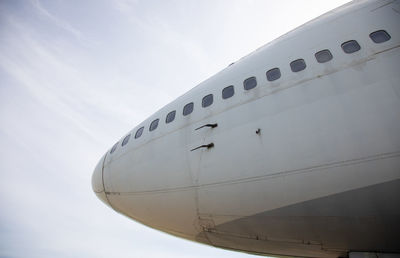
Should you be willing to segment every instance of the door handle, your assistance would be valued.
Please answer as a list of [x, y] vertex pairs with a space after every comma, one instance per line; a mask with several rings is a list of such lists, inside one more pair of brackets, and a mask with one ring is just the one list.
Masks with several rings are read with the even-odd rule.
[[206, 127], [214, 128], [218, 126], [218, 124], [217, 123], [213, 124], [207, 124], [199, 127], [194, 130], [199, 130], [200, 129]]
[[208, 144], [199, 146], [191, 150], [192, 151], [202, 148], [206, 148], [209, 149], [214, 147], [214, 143], [210, 143]]

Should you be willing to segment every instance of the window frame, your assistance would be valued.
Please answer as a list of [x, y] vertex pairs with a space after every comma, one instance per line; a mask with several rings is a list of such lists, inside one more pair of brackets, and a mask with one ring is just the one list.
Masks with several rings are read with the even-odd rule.
[[[174, 111], [169, 112], [166, 117], [165, 122], [166, 124], [170, 123], [174, 121], [176, 116], [176, 110], [172, 110]], [[169, 118], [172, 113], [173, 115], [173, 116], [172, 120], [168, 121], [168, 117]]]
[[[228, 86], [223, 89], [222, 89], [221, 93], [222, 99], [228, 99], [234, 96], [235, 94], [235, 92], [234, 85], [230, 85]], [[232, 95], [230, 95], [227, 97], [224, 96], [224, 91], [229, 89], [232, 88]]]
[[144, 131], [144, 126], [140, 127], [136, 132], [135, 135], [135, 139], [137, 139], [141, 137]]
[[[376, 44], [380, 44], [388, 41], [391, 39], [391, 35], [385, 30], [379, 30], [375, 31], [369, 34], [370, 39]], [[383, 41], [379, 41], [379, 38], [377, 42], [376, 39], [378, 39], [373, 37], [374, 34], [379, 34], [377, 33], [382, 33], [386, 36], [388, 36], [388, 38], [387, 39]]]
[[[184, 115], [182, 116], [187, 116], [191, 114], [192, 112], [193, 114], [194, 108], [194, 104], [195, 103], [191, 102], [189, 103], [188, 103], [184, 106], [182, 114]], [[191, 105], [191, 109], [189, 113], [185, 113], [185, 109], [186, 111], [187, 107], [190, 107]]]
[[[279, 67], [275, 67], [275, 68], [270, 69], [266, 72], [266, 76], [267, 80], [268, 81], [270, 82], [275, 81], [281, 78], [282, 75]], [[270, 79], [268, 75], [270, 73], [275, 71], [278, 71], [279, 73], [279, 77], [274, 79]]]
[[[361, 50], [361, 47], [359, 43], [355, 40], [349, 40], [347, 41], [342, 43], [341, 46], [342, 49], [344, 53], [349, 54], [351, 54], [357, 52]], [[359, 48], [353, 51], [349, 51], [347, 49], [346, 51], [344, 47], [348, 44], [350, 43], [356, 43], [356, 47], [357, 45], [358, 47]]]
[[[317, 61], [317, 62], [323, 64], [321, 63], [326, 63], [332, 60], [333, 58], [333, 56], [330, 50], [328, 49], [324, 49], [322, 50], [321, 50], [317, 52], [314, 54], [315, 58]], [[319, 54], [323, 54], [321, 53], [328, 53], [330, 58], [327, 60], [322, 60], [318, 58]]]
[[[257, 87], [258, 84], [256, 76], [252, 76], [247, 78], [243, 81], [243, 86], [246, 91], [248, 91]], [[250, 81], [253, 80], [255, 81], [255, 85], [249, 88], [246, 87], [246, 82]]]
[[122, 147], [126, 145], [129, 141], [131, 134], [129, 134], [125, 136], [121, 144]]
[[157, 129], [159, 124], [159, 120], [161, 119], [158, 118], [154, 120], [153, 120], [150, 125], [149, 127], [149, 131], [151, 132]]
[[[214, 101], [214, 99], [213, 94], [209, 94], [205, 96], [204, 96], [202, 100], [202, 107], [205, 108], [206, 108], [212, 105]], [[206, 103], [204, 102], [208, 100], [205, 98], [210, 98], [211, 96], [211, 101], [210, 103]]]
[[117, 148], [119, 144], [119, 141], [115, 143], [112, 147], [109, 153], [111, 154], [114, 153]]
[[[298, 58], [300, 59], [292, 60], [294, 61], [290, 62], [290, 66], [291, 70], [293, 73], [297, 73], [302, 71], [306, 69], [307, 67], [307, 65], [304, 59], [302, 58]], [[297, 67], [295, 65], [299, 64], [297, 63], [301, 64], [300, 63], [304, 64], [304, 67], [300, 68], [302, 69], [297, 69]]]

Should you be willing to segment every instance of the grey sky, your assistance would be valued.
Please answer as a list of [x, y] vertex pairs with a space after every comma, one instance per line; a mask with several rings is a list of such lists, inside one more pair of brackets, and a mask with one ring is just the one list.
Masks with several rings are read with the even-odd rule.
[[0, 257], [246, 257], [251, 255], [222, 250], [180, 239], [143, 226], [118, 214], [98, 200], [92, 192], [90, 180], [93, 169], [101, 155], [125, 133], [161, 107], [233, 62], [284, 33], [346, 2], [346, 0], [330, 1], [241, 1], [237, 0], [197, 1], [149, 1], [123, 0], [119, 1], [1, 0], [0, 5], [0, 141], [3, 145], [0, 149]]

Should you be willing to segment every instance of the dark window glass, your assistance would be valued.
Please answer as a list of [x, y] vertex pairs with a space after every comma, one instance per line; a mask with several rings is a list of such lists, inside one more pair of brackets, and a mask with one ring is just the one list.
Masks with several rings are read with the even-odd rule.
[[306, 68], [306, 64], [304, 60], [305, 59], [298, 59], [296, 60], [291, 62], [290, 65], [292, 71], [294, 72], [298, 72], [304, 70]]
[[356, 52], [360, 50], [361, 48], [357, 41], [353, 40], [351, 40], [342, 44], [341, 46], [344, 52], [348, 54]]
[[142, 127], [138, 129], [135, 135], [135, 139], [139, 138], [142, 134], [144, 129], [144, 127]]
[[186, 116], [192, 113], [193, 111], [194, 106], [193, 102], [189, 103], [184, 106], [183, 112], [183, 115]]
[[117, 147], [119, 142], [118, 142], [114, 144], [110, 151], [110, 155], [111, 154], [115, 151]]
[[166, 121], [166, 123], [170, 123], [171, 122], [175, 119], [176, 111], [174, 110], [167, 114]]
[[150, 125], [149, 130], [149, 131], [153, 131], [154, 130], [158, 127], [159, 119], [154, 120]]
[[281, 77], [281, 73], [279, 68], [275, 68], [271, 69], [266, 72], [267, 80], [270, 81], [274, 81], [280, 78]]
[[225, 87], [222, 91], [222, 98], [225, 99], [232, 97], [234, 94], [234, 87], [232, 84], [231, 86]]
[[128, 135], [123, 139], [122, 146], [126, 145], [128, 142], [130, 138], [131, 134]]
[[214, 95], [210, 94], [206, 96], [202, 99], [202, 107], [204, 108], [210, 106], [213, 102], [213, 96]]
[[381, 30], [373, 32], [369, 35], [371, 39], [372, 39], [374, 43], [382, 43], [391, 39], [391, 36], [384, 30]]
[[257, 86], [257, 82], [256, 77], [249, 77], [251, 78], [247, 78], [243, 83], [244, 87], [245, 90], [249, 90], [255, 88]]
[[331, 53], [328, 49], [324, 49], [326, 50], [322, 50], [316, 53], [315, 52], [315, 56], [316, 60], [320, 63], [324, 63], [329, 61], [332, 60], [333, 57]]

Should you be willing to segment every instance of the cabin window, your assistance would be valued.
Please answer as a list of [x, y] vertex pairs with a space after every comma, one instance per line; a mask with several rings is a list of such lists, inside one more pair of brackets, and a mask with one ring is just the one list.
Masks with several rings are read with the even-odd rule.
[[292, 72], [298, 72], [304, 70], [306, 68], [306, 64], [304, 60], [305, 59], [298, 59], [296, 60], [291, 62], [290, 65]]
[[320, 63], [324, 63], [329, 61], [332, 60], [333, 57], [331, 53], [328, 49], [324, 49], [326, 50], [322, 50], [316, 53], [315, 52], [315, 57], [319, 64]]
[[183, 111], [183, 115], [186, 116], [192, 113], [193, 112], [194, 104], [193, 102], [186, 104], [184, 107]]
[[135, 135], [135, 139], [139, 138], [142, 134], [144, 129], [144, 127], [142, 127], [138, 129]]
[[158, 127], [159, 119], [155, 119], [157, 120], [152, 121], [151, 125], [150, 123], [149, 131], [153, 131], [154, 130]]
[[353, 40], [351, 40], [346, 42], [341, 45], [342, 48], [345, 53], [350, 54], [359, 51], [361, 48], [357, 41]]
[[204, 108], [209, 106], [212, 105], [213, 101], [213, 96], [214, 95], [210, 94], [206, 96], [202, 99], [202, 107]]
[[384, 30], [379, 30], [374, 32], [373, 32], [369, 35], [371, 39], [372, 39], [374, 43], [382, 43], [387, 41], [391, 39], [391, 36]]
[[128, 142], [130, 138], [131, 134], [128, 135], [124, 137], [126, 138], [123, 139], [122, 146], [126, 145]]
[[245, 90], [249, 90], [255, 88], [257, 86], [257, 82], [256, 77], [249, 77], [251, 78], [247, 78], [243, 83], [244, 87]]
[[117, 147], [119, 142], [118, 142], [114, 144], [110, 151], [110, 155], [111, 154], [115, 151]]
[[233, 85], [225, 87], [222, 91], [222, 98], [225, 99], [232, 97], [234, 94], [234, 86]]
[[170, 123], [171, 122], [175, 119], [176, 111], [174, 110], [167, 114], [166, 119], [166, 123]]
[[274, 81], [280, 78], [281, 77], [281, 73], [279, 68], [275, 68], [271, 69], [266, 72], [266, 76], [268, 81]]

